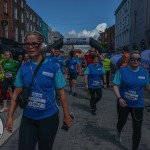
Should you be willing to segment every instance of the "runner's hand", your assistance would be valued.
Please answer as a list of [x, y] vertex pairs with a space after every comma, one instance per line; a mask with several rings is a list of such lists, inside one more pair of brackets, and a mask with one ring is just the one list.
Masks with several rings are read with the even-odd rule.
[[125, 107], [127, 107], [126, 101], [124, 99], [120, 98], [119, 101], [120, 106]]
[[86, 89], [88, 89], [88, 85], [86, 83], [85, 88]]
[[69, 114], [67, 117], [64, 117], [63, 122], [65, 122], [69, 128], [70, 127], [71, 127], [73, 120]]
[[12, 133], [13, 127], [13, 118], [8, 118], [7, 121], [6, 126], [6, 130], [10, 133]]

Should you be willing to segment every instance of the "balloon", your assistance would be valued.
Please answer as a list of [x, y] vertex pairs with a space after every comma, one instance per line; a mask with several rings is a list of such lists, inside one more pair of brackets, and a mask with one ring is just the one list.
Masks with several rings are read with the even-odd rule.
[[54, 49], [52, 48], [56, 48], [60, 49], [63, 45], [89, 45], [94, 48], [96, 49], [101, 53], [102, 50], [103, 52], [103, 49], [100, 43], [96, 40], [92, 38], [62, 38], [56, 41], [51, 45], [50, 44], [47, 48], [47, 51]]

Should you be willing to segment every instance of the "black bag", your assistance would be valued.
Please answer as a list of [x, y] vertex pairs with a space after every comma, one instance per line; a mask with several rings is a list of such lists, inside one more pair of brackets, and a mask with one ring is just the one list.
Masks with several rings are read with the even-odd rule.
[[26, 106], [29, 100], [29, 97], [30, 91], [27, 87], [27, 89], [23, 89], [23, 91], [18, 95], [17, 100], [16, 102], [18, 106], [22, 109]]
[[25, 108], [25, 107], [28, 103], [29, 99], [30, 89], [34, 80], [35, 75], [36, 75], [42, 63], [44, 62], [45, 58], [43, 58], [40, 62], [35, 71], [34, 70], [34, 74], [32, 80], [32, 81], [29, 86], [29, 87], [22, 90], [22, 92], [20, 92], [17, 98], [16, 102], [18, 106], [22, 109]]

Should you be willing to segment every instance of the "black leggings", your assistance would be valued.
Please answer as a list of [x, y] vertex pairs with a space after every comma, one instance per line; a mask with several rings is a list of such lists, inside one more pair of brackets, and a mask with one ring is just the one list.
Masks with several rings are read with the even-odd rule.
[[58, 113], [57, 113], [52, 116], [41, 120], [33, 120], [28, 118], [24, 116], [22, 117], [19, 134], [19, 139], [18, 150], [35, 150], [36, 145], [38, 142], [38, 146], [39, 150], [52, 150], [53, 145], [54, 141], [58, 128], [59, 122], [59, 118]]
[[132, 141], [132, 150], [138, 150], [139, 145], [141, 137], [141, 130], [143, 118], [143, 112], [144, 108], [137, 108], [125, 107], [121, 107], [120, 104], [117, 104], [117, 109], [118, 117], [117, 128], [118, 132], [121, 132], [127, 120], [129, 112], [131, 114], [132, 118], [132, 126], [133, 130]]
[[14, 87], [15, 89], [14, 84], [14, 80], [16, 79], [12, 78], [4, 78], [3, 82], [2, 83], [2, 99], [5, 100], [7, 99], [7, 95], [6, 97], [7, 91], [9, 87], [10, 86], [13, 93]]
[[102, 88], [89, 88], [90, 95], [91, 97], [90, 101], [91, 109], [95, 109], [96, 107], [96, 103], [101, 99], [102, 95]]

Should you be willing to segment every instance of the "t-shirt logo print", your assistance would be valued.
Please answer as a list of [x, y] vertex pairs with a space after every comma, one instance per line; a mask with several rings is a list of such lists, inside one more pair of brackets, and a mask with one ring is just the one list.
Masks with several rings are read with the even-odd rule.
[[42, 75], [50, 77], [53, 77], [55, 75], [52, 73], [43, 71], [42, 74]]

